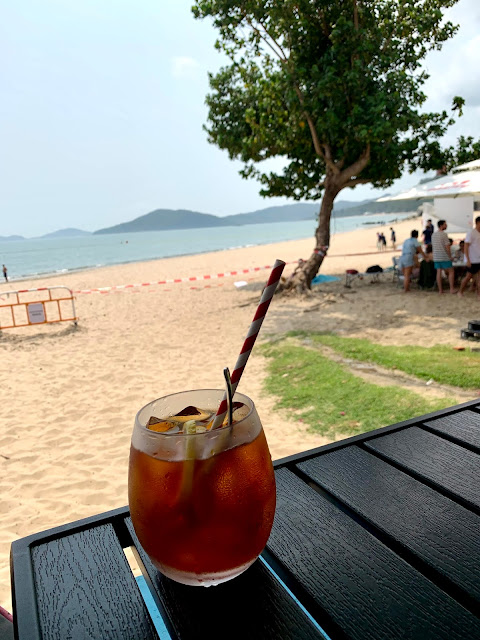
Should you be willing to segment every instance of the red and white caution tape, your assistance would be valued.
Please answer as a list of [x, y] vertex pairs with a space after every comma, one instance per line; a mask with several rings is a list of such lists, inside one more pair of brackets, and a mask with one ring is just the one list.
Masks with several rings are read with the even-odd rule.
[[[262, 271], [273, 268], [270, 264], [262, 267], [256, 267], [214, 274], [167, 279], [157, 281], [129, 284], [118, 285], [72, 291], [76, 294], [107, 293], [114, 291], [119, 291], [153, 286], [208, 281]], [[399, 252], [399, 250], [386, 250], [388, 251], [356, 253], [337, 255], [326, 255], [325, 258], [340, 258], [373, 255], [380, 255]], [[47, 290], [49, 287], [40, 287], [42, 288], [20, 290], [19, 293]], [[298, 261], [284, 263], [287, 264], [298, 264]], [[212, 286], [221, 286], [219, 285], [209, 285]]]
[[[152, 286], [161, 285], [196, 282], [212, 280], [262, 271], [268, 269], [272, 269], [271, 265], [261, 267], [257, 267], [208, 275], [184, 277], [180, 278], [168, 279], [153, 282], [119, 285], [73, 291], [77, 294], [100, 293], [106, 293], [114, 291]], [[297, 264], [296, 262], [289, 264]]]

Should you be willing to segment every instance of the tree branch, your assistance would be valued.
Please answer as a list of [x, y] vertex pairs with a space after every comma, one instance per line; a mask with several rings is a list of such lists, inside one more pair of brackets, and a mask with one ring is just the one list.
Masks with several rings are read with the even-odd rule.
[[366, 184], [371, 182], [371, 179], [367, 178], [351, 178], [345, 185], [345, 187], [352, 187], [358, 184]]
[[[263, 30], [263, 34], [258, 27], [254, 25], [252, 21], [248, 16], [244, 9], [243, 14], [244, 18], [247, 23], [252, 29], [264, 42], [274, 53], [281, 61], [283, 64], [287, 64], [288, 58], [284, 51], [282, 47], [268, 31], [268, 30], [260, 20], [258, 23]], [[275, 49], [271, 43], [272, 41], [277, 49]], [[267, 39], [269, 38], [271, 42]]]
[[368, 164], [370, 160], [370, 143], [368, 143], [365, 149], [360, 156], [357, 161], [356, 161], [346, 169], [341, 172], [340, 176], [341, 182], [348, 183], [349, 180], [360, 173]]
[[326, 143], [325, 143], [321, 146], [323, 146], [323, 149], [326, 161], [329, 161], [333, 163], [331, 149], [330, 145], [329, 145]]
[[282, 47], [268, 31], [268, 30], [264, 25], [263, 23], [259, 21], [260, 26], [261, 26], [264, 31], [272, 41], [279, 50], [281, 53], [285, 61], [288, 60], [288, 59]]
[[[325, 162], [328, 168], [336, 175], [340, 174], [340, 169], [332, 159], [331, 150], [328, 144], [320, 142], [314, 123], [309, 113], [305, 109], [304, 114], [308, 124], [312, 139], [315, 151]], [[288, 66], [289, 60], [281, 46], [269, 32], [265, 26], [260, 21], [259, 24], [263, 30], [263, 32], [256, 26], [253, 23], [244, 11], [244, 16], [247, 23], [259, 37], [273, 52], [284, 66]], [[302, 106], [304, 106], [304, 96], [298, 84], [294, 81], [294, 89]], [[293, 77], [295, 73], [290, 69]], [[271, 42], [276, 46], [274, 47]]]
[[[281, 46], [276, 43], [275, 39], [271, 37], [263, 26], [261, 25], [264, 31], [264, 33], [253, 24], [250, 19], [245, 16], [247, 23], [252, 29], [259, 37], [273, 52], [279, 59], [283, 64], [287, 64], [288, 60]], [[269, 37], [278, 49], [278, 52], [268, 39]], [[267, 39], [266, 34], [268, 37]]]
[[[308, 124], [312, 139], [315, 151], [324, 161], [326, 163], [327, 167], [331, 169], [333, 173], [338, 174], [340, 173], [340, 171], [330, 157], [328, 157], [323, 149], [328, 149], [330, 154], [330, 148], [319, 140], [315, 126], [309, 113], [304, 109], [304, 114]], [[304, 106], [304, 97], [302, 92], [296, 83], [294, 83], [294, 88], [301, 105]]]

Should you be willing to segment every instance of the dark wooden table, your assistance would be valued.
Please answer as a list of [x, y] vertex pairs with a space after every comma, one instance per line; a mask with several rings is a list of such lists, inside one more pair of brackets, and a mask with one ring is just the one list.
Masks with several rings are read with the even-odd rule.
[[272, 534], [262, 558], [236, 580], [208, 589], [185, 587], [163, 577], [153, 567], [136, 541], [127, 507], [18, 540], [12, 544], [12, 580], [16, 637], [21, 640], [114, 639], [154, 639], [159, 638], [122, 549], [133, 545], [144, 566], [146, 579], [171, 638], [246, 639], [365, 639], [472, 640], [480, 636], [480, 400], [351, 438], [276, 462], [278, 505]]

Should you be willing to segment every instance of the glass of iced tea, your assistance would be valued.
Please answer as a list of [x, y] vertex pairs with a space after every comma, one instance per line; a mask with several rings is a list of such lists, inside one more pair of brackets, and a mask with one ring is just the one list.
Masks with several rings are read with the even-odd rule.
[[234, 397], [232, 425], [209, 430], [215, 413], [224, 394], [223, 390], [194, 390], [175, 394], [158, 399], [142, 408], [136, 416], [131, 445], [129, 469], [129, 504], [132, 520], [138, 539], [155, 566], [165, 575], [178, 582], [190, 585], [210, 586], [232, 579], [247, 569], [259, 555], [265, 546], [273, 524], [276, 496], [273, 466], [263, 429], [253, 402], [247, 397], [237, 392]]

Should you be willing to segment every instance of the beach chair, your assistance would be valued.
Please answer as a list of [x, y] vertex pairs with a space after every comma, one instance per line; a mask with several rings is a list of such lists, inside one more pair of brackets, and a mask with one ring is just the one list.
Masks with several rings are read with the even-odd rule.
[[361, 274], [358, 270], [352, 269], [348, 269], [347, 271], [346, 269], [345, 282], [345, 287], [350, 288], [353, 281], [357, 278], [362, 278], [363, 274]]
[[351, 289], [352, 282], [358, 278], [359, 280], [368, 279], [372, 283], [379, 282], [380, 276], [384, 271], [372, 271], [360, 272], [354, 268], [346, 270], [345, 282], [344, 286]]

